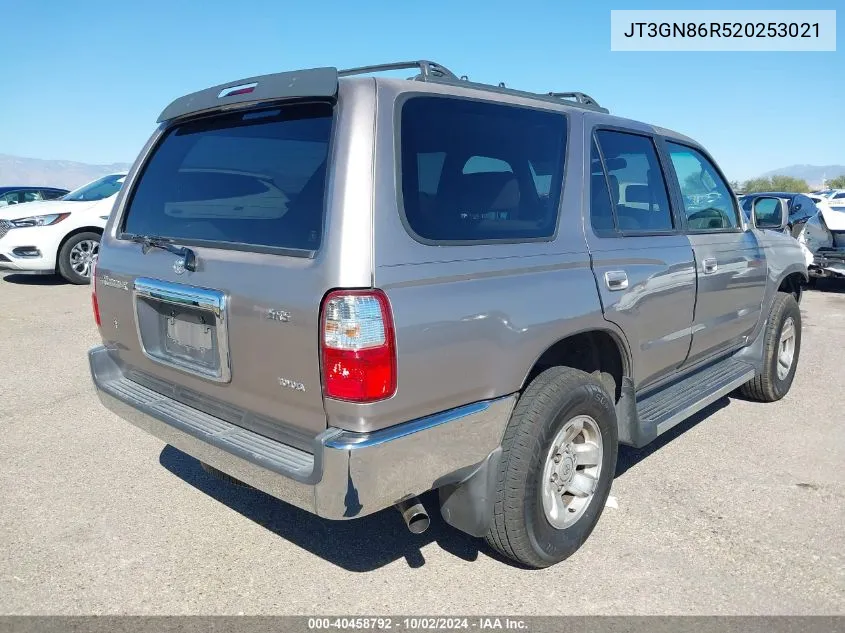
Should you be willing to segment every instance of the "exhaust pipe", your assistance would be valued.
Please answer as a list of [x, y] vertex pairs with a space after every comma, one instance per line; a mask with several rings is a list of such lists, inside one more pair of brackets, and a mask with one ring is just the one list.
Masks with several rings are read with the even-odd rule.
[[421, 534], [429, 527], [430, 523], [429, 515], [418, 497], [412, 497], [396, 504], [395, 506], [402, 516], [409, 531], [414, 534]]

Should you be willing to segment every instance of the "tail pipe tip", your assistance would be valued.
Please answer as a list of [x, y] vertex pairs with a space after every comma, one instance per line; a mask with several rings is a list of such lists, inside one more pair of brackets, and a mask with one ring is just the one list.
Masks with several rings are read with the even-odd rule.
[[415, 497], [399, 502], [395, 506], [402, 516], [409, 531], [414, 534], [420, 534], [427, 530], [430, 525], [430, 518], [425, 508], [419, 498]]

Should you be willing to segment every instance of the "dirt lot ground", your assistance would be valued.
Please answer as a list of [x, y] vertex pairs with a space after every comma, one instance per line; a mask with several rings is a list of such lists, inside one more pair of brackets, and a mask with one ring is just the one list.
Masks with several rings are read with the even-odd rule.
[[349, 524], [326, 522], [255, 491], [240, 489], [208, 477], [195, 460], [128, 425], [101, 408], [91, 388], [85, 352], [99, 341], [90, 313], [88, 288], [70, 286], [48, 277], [0, 276], [0, 609], [1, 614], [187, 614], [540, 614], [639, 613], [835, 614], [845, 611], [845, 285], [824, 284], [804, 296], [804, 345], [794, 387], [785, 400], [769, 406], [725, 398], [642, 451], [623, 450], [612, 493], [619, 509], [608, 508], [591, 538], [572, 559], [546, 571], [524, 571], [497, 559], [479, 542], [446, 527], [438, 515], [426, 535], [410, 535], [393, 509]]

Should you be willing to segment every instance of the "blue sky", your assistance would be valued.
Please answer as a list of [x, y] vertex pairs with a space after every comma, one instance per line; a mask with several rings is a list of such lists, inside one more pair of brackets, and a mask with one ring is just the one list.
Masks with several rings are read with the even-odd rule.
[[414, 58], [431, 58], [474, 80], [539, 91], [585, 90], [614, 113], [673, 128], [696, 138], [712, 152], [730, 178], [743, 179], [789, 164], [845, 164], [845, 40], [839, 35], [837, 53], [642, 53], [610, 51], [610, 9], [801, 9], [838, 9], [837, 31], [844, 34], [842, 0], [794, 1], [683, 2], [517, 1], [485, 0], [364, 2], [267, 0], [82, 1], [4, 0], [3, 23], [17, 25], [4, 30], [0, 60], [0, 72], [5, 88], [0, 99], [0, 153], [98, 163], [132, 161], [154, 127], [157, 114], [176, 96], [230, 80], [282, 70], [329, 65], [344, 67]]

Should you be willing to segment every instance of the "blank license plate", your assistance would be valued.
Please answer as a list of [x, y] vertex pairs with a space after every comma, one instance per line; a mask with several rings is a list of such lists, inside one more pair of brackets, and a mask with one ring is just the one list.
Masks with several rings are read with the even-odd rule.
[[213, 345], [212, 341], [213, 329], [211, 326], [201, 322], [195, 322], [174, 316], [167, 317], [166, 332], [167, 342], [172, 343], [186, 351], [196, 351], [202, 353], [206, 352], [212, 349]]

